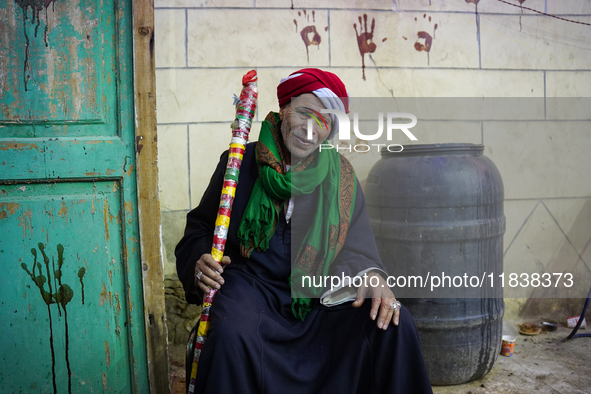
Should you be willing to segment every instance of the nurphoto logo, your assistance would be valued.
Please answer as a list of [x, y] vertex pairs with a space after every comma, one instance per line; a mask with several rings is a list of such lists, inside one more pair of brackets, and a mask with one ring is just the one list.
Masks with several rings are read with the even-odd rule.
[[[387, 121], [386, 126], [386, 137], [388, 141], [393, 141], [394, 130], [401, 130], [412, 142], [418, 139], [408, 130], [417, 125], [417, 119], [415, 115], [407, 113], [388, 112], [386, 117]], [[403, 146], [399, 144], [360, 144], [350, 145], [346, 147], [326, 143], [319, 146], [321, 151], [325, 149], [347, 150], [362, 153], [370, 151], [372, 147], [376, 147], [379, 153], [384, 146], [390, 152], [402, 152]], [[349, 117], [345, 112], [334, 109], [323, 109], [319, 112], [333, 114], [337, 117], [339, 125], [338, 140], [351, 140], [351, 123]], [[382, 135], [384, 131], [384, 117], [382, 112], [378, 113], [378, 129], [376, 133], [372, 134], [362, 134], [359, 128], [359, 115], [356, 111], [353, 115], [353, 133], [358, 139], [368, 141], [374, 141], [379, 139]], [[315, 111], [308, 120], [308, 129], [307, 139], [313, 139], [312, 132], [313, 118], [320, 127], [320, 118], [324, 122], [323, 117]], [[411, 120], [407, 123], [400, 123], [400, 120]]]

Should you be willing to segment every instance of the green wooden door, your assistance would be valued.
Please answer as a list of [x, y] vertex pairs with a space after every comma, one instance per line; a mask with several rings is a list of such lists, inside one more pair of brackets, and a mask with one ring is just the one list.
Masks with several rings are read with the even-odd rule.
[[0, 293], [1, 334], [0, 393], [100, 392], [148, 393], [146, 349], [138, 236], [134, 138], [131, 9], [130, 0], [0, 0], [0, 267], [3, 277]]

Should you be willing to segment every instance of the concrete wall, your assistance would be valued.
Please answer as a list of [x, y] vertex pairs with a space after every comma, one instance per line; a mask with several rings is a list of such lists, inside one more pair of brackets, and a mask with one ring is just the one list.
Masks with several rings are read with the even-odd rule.
[[[198, 309], [184, 304], [175, 275], [174, 247], [182, 235], [186, 212], [197, 205], [221, 153], [227, 148], [230, 136], [229, 124], [233, 119], [232, 93], [239, 93], [241, 76], [252, 67], [259, 73], [259, 110], [250, 140], [256, 140], [260, 122], [270, 110], [277, 110], [276, 87], [281, 78], [300, 68], [312, 66], [338, 73], [354, 97], [522, 97], [526, 98], [591, 97], [591, 26], [532, 12], [528, 8], [570, 20], [591, 24], [591, 2], [584, 0], [524, 0], [507, 0], [515, 7], [496, 0], [247, 0], [155, 0], [157, 89], [160, 184], [168, 310], [171, 343], [183, 344]], [[548, 271], [572, 272], [588, 286], [591, 282], [591, 175], [591, 126], [567, 119], [550, 121], [522, 122], [516, 125], [482, 122], [470, 127], [421, 134], [418, 143], [468, 142], [485, 144], [485, 152], [500, 169], [505, 185], [507, 228], [504, 240], [505, 261], [518, 266], [542, 266]], [[550, 315], [561, 318], [581, 311], [581, 300], [538, 301], [534, 299], [506, 299], [508, 317]], [[371, 34], [373, 45], [359, 47], [356, 34]], [[426, 40], [417, 38], [420, 31], [433, 37], [429, 51], [419, 50]], [[319, 44], [312, 42], [313, 33], [301, 35], [303, 30], [319, 34]]]

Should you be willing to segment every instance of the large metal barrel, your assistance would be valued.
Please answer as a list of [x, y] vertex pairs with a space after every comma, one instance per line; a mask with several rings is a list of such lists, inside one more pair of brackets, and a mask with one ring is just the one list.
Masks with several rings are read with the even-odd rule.
[[[419, 332], [423, 353], [432, 385], [449, 385], [466, 383], [484, 376], [491, 370], [500, 351], [504, 308], [503, 293], [499, 278], [503, 268], [503, 236], [505, 229], [505, 218], [503, 212], [504, 189], [500, 173], [492, 161], [483, 155], [484, 146], [471, 144], [406, 145], [402, 152], [383, 151], [381, 159], [371, 169], [365, 185], [368, 211], [382, 260], [390, 275], [400, 279], [390, 284], [395, 295], [411, 311]], [[437, 283], [436, 277], [440, 279], [439, 287], [431, 287]]]

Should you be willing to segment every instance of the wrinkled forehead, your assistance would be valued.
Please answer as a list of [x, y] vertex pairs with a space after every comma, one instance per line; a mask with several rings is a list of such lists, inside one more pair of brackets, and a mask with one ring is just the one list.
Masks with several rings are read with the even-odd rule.
[[325, 109], [325, 107], [322, 102], [318, 97], [311, 93], [306, 93], [299, 96], [295, 97], [291, 99], [291, 104], [292, 108], [304, 107], [308, 107], [316, 110]]

